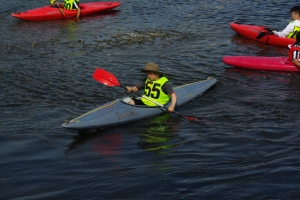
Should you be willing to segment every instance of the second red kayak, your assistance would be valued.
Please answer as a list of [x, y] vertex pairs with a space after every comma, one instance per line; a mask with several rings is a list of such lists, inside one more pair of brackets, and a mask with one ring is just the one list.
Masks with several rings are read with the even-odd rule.
[[[238, 34], [246, 38], [254, 40], [265, 43], [271, 45], [278, 46], [282, 46], [286, 47], [290, 44], [296, 43], [294, 42], [297, 40], [290, 38], [281, 38], [269, 32], [271, 31], [265, 26], [260, 26], [243, 24], [232, 22], [231, 24], [230, 22], [230, 27]], [[260, 33], [260, 36], [257, 40], [257, 38]]]
[[289, 58], [285, 57], [270, 57], [250, 56], [224, 56], [223, 58], [223, 62], [229, 65], [236, 67], [248, 69], [262, 70], [281, 71], [287, 71], [300, 72], [300, 69], [296, 67], [293, 63], [287, 60]]
[[[56, 7], [56, 5], [49, 5], [47, 6], [46, 6], [21, 12], [12, 13], [11, 15], [16, 18], [23, 20], [31, 21], [52, 20], [56, 19], [71, 18], [76, 17], [77, 13], [77, 10], [70, 10]], [[121, 5], [121, 3], [119, 2], [89, 2], [91, 3], [86, 3], [80, 4], [80, 16], [83, 16], [95, 14], [101, 12], [108, 11], [117, 7]]]

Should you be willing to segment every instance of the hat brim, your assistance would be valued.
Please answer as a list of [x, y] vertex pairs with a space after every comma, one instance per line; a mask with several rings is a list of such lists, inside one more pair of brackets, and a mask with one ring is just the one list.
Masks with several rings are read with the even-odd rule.
[[164, 74], [160, 71], [150, 70], [141, 69], [140, 71], [143, 72], [152, 72], [160, 74]]

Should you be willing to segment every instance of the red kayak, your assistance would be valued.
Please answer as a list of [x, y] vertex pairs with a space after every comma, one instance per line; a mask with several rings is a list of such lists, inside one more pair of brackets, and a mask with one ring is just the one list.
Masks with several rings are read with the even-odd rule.
[[237, 22], [232, 22], [231, 24], [230, 22], [230, 27], [238, 34], [249, 39], [255, 40], [264, 43], [271, 45], [278, 46], [282, 46], [286, 47], [290, 44], [294, 44], [296, 40], [291, 38], [281, 38], [273, 34], [272, 33], [270, 29], [265, 26], [260, 26], [243, 24], [235, 23]]
[[[69, 18], [73, 18], [77, 16], [77, 10], [70, 10], [62, 8], [60, 8], [55, 5], [49, 5], [42, 7], [38, 8], [29, 10], [28, 11], [18, 12], [11, 14], [14, 17], [23, 20], [34, 21], [49, 20], [60, 19]], [[90, 3], [86, 3], [80, 4], [80, 16], [83, 16], [95, 14], [101, 12], [108, 11], [121, 5], [121, 3], [119, 2], [92, 2]]]
[[299, 72], [300, 68], [298, 68], [292, 63], [294, 62], [287, 61], [288, 57], [269, 57], [249, 56], [224, 56], [223, 58], [223, 62], [229, 65], [236, 67], [250, 69], [261, 70], [282, 71], [288, 71]]

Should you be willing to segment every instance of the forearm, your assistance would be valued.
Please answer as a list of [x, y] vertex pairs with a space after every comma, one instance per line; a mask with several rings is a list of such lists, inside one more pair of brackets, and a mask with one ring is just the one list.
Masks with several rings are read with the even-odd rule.
[[276, 35], [283, 38], [286, 37], [287, 37], [288, 34], [294, 30], [294, 26], [291, 22], [284, 30], [280, 31], [271, 31], [275, 34], [273, 35]]
[[77, 18], [81, 17], [80, 16], [80, 8], [78, 6], [77, 13]]
[[168, 107], [168, 111], [173, 112], [175, 108], [177, 101], [177, 97], [175, 93], [174, 92], [171, 96], [171, 104], [169, 108]]
[[175, 108], [177, 100], [177, 97], [175, 93], [173, 93], [171, 97], [172, 99], [172, 106]]

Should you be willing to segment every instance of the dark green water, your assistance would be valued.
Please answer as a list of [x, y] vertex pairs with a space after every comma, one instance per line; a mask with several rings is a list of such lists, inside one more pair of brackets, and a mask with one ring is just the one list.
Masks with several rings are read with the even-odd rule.
[[[0, 120], [0, 199], [299, 199], [300, 162], [299, 157], [299, 130], [300, 76], [296, 73], [265, 72], [230, 68], [222, 62], [223, 55], [265, 55], [270, 56], [287, 55], [287, 48], [269, 46], [240, 37], [230, 29], [229, 22], [236, 21], [243, 23], [267, 25], [276, 29], [283, 29], [290, 20], [289, 10], [294, 4], [284, 1], [243, 1], [233, 0], [201, 1], [191, 0], [165, 1], [125, 0], [116, 11], [82, 18], [78, 21], [72, 19], [38, 22], [24, 22], [11, 17], [11, 13], [45, 5], [46, 1], [34, 0], [2, 4], [0, 8], [0, 107], [1, 111]], [[93, 80], [92, 75], [96, 67], [101, 67], [113, 73], [123, 85], [134, 84], [143, 76], [139, 71], [149, 61], [158, 63], [161, 68], [168, 73], [168, 77], [174, 86], [205, 79], [210, 76], [217, 78], [218, 82], [212, 90], [177, 110], [182, 114], [200, 117], [210, 122], [202, 124], [191, 123], [173, 114], [167, 114], [123, 126], [82, 134], [64, 129], [60, 126], [65, 120], [74, 118], [98, 106], [128, 94], [121, 88], [106, 87]]]

